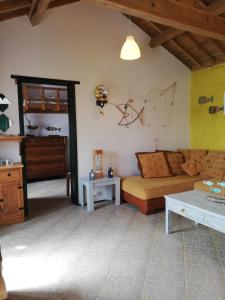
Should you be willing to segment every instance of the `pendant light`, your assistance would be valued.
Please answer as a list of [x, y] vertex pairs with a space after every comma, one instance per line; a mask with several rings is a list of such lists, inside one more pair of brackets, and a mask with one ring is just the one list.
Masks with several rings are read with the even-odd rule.
[[[126, 40], [122, 47], [120, 55], [120, 58], [124, 60], [135, 60], [140, 58], [141, 57], [141, 53], [139, 47], [134, 38], [132, 35], [128, 35], [126, 38]], [[131, 26], [130, 15], [129, 18], [129, 32], [131, 32]]]

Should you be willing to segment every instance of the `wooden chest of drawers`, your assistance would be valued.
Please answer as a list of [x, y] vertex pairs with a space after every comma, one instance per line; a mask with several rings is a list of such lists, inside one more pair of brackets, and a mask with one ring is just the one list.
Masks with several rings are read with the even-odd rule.
[[24, 221], [24, 204], [23, 191], [22, 168], [22, 164], [16, 164], [12, 166], [4, 166], [0, 167], [0, 223], [1, 225], [5, 224], [9, 224], [16, 223]]
[[26, 137], [25, 140], [26, 162], [27, 168], [27, 179], [38, 179], [55, 177], [60, 176], [64, 176], [67, 171], [67, 137], [61, 136], [49, 136], [45, 137]]

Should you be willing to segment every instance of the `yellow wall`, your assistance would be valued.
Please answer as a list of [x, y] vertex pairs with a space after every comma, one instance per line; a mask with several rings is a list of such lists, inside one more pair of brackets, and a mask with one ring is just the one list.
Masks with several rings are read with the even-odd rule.
[[[208, 110], [210, 105], [217, 106], [223, 106], [223, 100], [225, 89], [225, 64], [219, 65], [212, 68], [206, 69], [200, 71], [196, 71], [192, 73], [191, 90], [191, 144], [193, 148], [200, 148], [216, 150], [225, 150], [225, 116], [223, 112], [224, 111], [214, 114], [209, 115]], [[201, 96], [206, 96], [207, 98], [214, 95], [214, 102], [201, 105], [198, 102], [198, 98]]]

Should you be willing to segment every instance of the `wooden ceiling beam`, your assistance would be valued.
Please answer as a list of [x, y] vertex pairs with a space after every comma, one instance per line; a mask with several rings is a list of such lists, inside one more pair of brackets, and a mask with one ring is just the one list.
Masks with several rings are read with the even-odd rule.
[[[195, 67], [196, 68], [201, 68], [202, 66], [200, 61], [199, 61], [185, 49], [180, 45], [176, 42], [172, 40], [168, 41], [167, 40], [166, 44], [170, 45], [175, 48], [191, 61]], [[159, 33], [163, 32], [162, 31], [157, 25], [152, 23], [153, 22], [149, 22], [154, 29]], [[192, 66], [189, 65], [189, 68], [192, 69]]]
[[33, 26], [38, 25], [43, 17], [47, 9], [50, 2], [50, 0], [33, 0], [30, 10], [29, 14], [29, 18], [32, 25]]
[[0, 1], [0, 13], [5, 13], [10, 12], [16, 10], [25, 8], [30, 7], [31, 3], [31, 1], [29, 0], [6, 0], [4, 1]]
[[[184, 33], [183, 29], [179, 31], [175, 28], [168, 28], [160, 34], [152, 39], [150, 43], [150, 46], [153, 48], [158, 46], [169, 40]], [[217, 16], [225, 12], [225, 1], [223, 0], [216, 0], [207, 6], [204, 6], [204, 11]], [[203, 3], [202, 1], [202, 5], [203, 7]]]
[[218, 16], [214, 16], [206, 11], [182, 4], [173, 0], [132, 0], [128, 1], [124, 0], [88, 0], [94, 3], [98, 3], [107, 7], [114, 9], [123, 13], [158, 23], [159, 23], [185, 31], [189, 31], [201, 35], [220, 40], [225, 41], [225, 19]]
[[183, 31], [179, 29], [171, 28], [171, 27], [163, 31], [159, 34], [152, 38], [150, 42], [150, 47], [153, 48], [154, 48], [160, 45], [169, 40], [171, 40], [176, 37], [182, 34], [185, 31]]
[[29, 7], [25, 8], [19, 9], [11, 11], [10, 11], [3, 13], [0, 14], [0, 22], [3, 21], [18, 17], [25, 15], [27, 15], [29, 12]]

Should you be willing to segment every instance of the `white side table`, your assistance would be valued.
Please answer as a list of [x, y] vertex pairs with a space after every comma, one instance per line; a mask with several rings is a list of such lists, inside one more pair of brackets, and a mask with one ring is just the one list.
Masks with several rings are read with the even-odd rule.
[[105, 177], [104, 178], [98, 179], [92, 181], [88, 179], [81, 179], [80, 181], [80, 185], [79, 202], [83, 207], [84, 205], [84, 186], [86, 189], [86, 195], [87, 209], [89, 212], [94, 211], [94, 192], [95, 188], [100, 187], [106, 186], [110, 188], [107, 188], [107, 199], [105, 200], [112, 200], [112, 186], [115, 185], [115, 204], [116, 206], [120, 205], [120, 177], [115, 177], [111, 178]]

